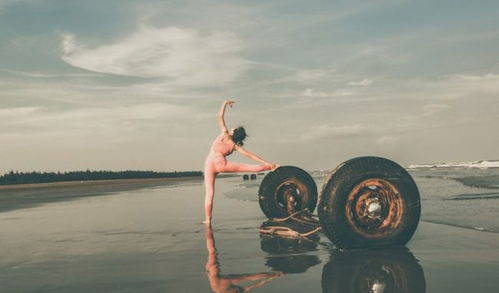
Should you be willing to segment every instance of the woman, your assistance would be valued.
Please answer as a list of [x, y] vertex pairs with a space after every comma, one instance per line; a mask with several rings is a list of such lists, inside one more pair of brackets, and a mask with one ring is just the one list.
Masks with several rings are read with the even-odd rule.
[[[243, 148], [243, 142], [246, 137], [246, 133], [244, 127], [239, 127], [235, 128], [230, 131], [226, 127], [224, 119], [225, 110], [227, 106], [232, 107], [234, 101], [228, 100], [223, 103], [218, 116], [218, 122], [221, 130], [221, 134], [214, 141], [205, 162], [204, 176], [205, 184], [205, 219], [204, 223], [210, 225], [211, 223], [214, 192], [215, 178], [218, 173], [237, 172], [257, 172], [274, 169], [278, 166], [270, 162], [266, 161], [254, 154], [248, 151]], [[230, 162], [226, 160], [226, 156], [230, 155], [234, 150], [238, 151], [245, 156], [260, 163], [260, 165], [256, 165]]]

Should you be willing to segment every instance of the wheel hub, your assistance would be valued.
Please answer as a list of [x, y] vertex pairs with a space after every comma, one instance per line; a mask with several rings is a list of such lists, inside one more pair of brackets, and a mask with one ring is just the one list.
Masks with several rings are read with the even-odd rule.
[[386, 284], [382, 281], [378, 280], [376, 280], [372, 285], [370, 289], [370, 292], [375, 293], [384, 293], [386, 288]]
[[354, 186], [348, 196], [346, 205], [345, 214], [353, 229], [367, 237], [381, 237], [389, 234], [400, 224], [403, 207], [398, 191], [389, 181], [377, 178], [363, 180]]
[[374, 219], [381, 219], [382, 207], [377, 198], [376, 198], [372, 200], [367, 204], [367, 206], [366, 213], [369, 218]]
[[277, 196], [277, 203], [288, 215], [293, 213], [301, 209], [301, 198], [304, 188], [299, 182], [288, 181], [278, 187], [276, 192]]

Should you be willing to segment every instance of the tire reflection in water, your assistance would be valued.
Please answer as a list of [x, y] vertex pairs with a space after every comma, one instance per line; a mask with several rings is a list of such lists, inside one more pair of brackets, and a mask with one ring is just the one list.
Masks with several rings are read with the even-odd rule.
[[317, 251], [317, 243], [310, 240], [298, 238], [288, 238], [276, 236], [262, 235], [261, 233], [261, 247], [263, 251], [268, 253], [265, 264], [274, 270], [288, 274], [301, 273], [305, 272], [307, 269], [320, 263], [321, 262], [317, 255], [307, 255], [306, 253], [310, 251]]
[[323, 293], [350, 292], [355, 293], [359, 292], [374, 293], [425, 293], [426, 287], [424, 273], [422, 268], [409, 250], [405, 247], [396, 247], [398, 248], [356, 251], [332, 252], [330, 260], [323, 268], [322, 281], [322, 289]]

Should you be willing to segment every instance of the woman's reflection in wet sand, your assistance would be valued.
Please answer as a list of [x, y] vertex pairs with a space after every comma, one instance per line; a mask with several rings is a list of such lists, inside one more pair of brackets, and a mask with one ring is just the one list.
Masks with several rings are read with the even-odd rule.
[[[215, 245], [212, 228], [208, 225], [205, 225], [205, 232], [206, 242], [208, 253], [208, 259], [206, 264], [206, 268], [211, 288], [215, 292], [219, 293], [232, 292], [250, 292], [251, 290], [262, 286], [283, 274], [280, 272], [257, 273], [251, 274], [221, 274], [220, 265], [217, 258], [217, 251]], [[246, 286], [237, 285], [244, 282], [255, 282]]]
[[324, 293], [354, 292], [383, 293], [424, 293], [426, 290], [426, 284], [423, 269], [411, 252], [405, 247], [390, 248], [371, 250], [332, 252], [330, 261], [323, 267], [322, 282], [322, 289]]

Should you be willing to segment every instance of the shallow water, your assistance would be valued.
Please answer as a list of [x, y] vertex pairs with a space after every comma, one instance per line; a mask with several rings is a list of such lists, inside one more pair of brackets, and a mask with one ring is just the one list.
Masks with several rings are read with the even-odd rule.
[[490, 231], [499, 232], [499, 168], [487, 169], [457, 168], [449, 169], [431, 169], [413, 170], [411, 173], [419, 187], [422, 199], [422, 219], [424, 220], [464, 227], [482, 229]]
[[[323, 236], [315, 242], [259, 236], [257, 228], [266, 220], [256, 201], [258, 181], [243, 181], [238, 177], [217, 180], [213, 230], [207, 230], [201, 223], [203, 216], [203, 182], [186, 182], [170, 186], [158, 186], [52, 203], [0, 213], [0, 292], [209, 292], [213, 291], [232, 292], [246, 288], [258, 292], [368, 292], [369, 288], [384, 286], [386, 292], [493, 292], [499, 290], [496, 273], [499, 269], [499, 234], [422, 222], [407, 248], [370, 251], [340, 252]], [[436, 187], [424, 180], [437, 180], [416, 175], [423, 197], [423, 218], [449, 221], [454, 219], [445, 213], [434, 213], [436, 201], [429, 193], [437, 190], [442, 202], [451, 196], [454, 180], [448, 181], [449, 186]], [[469, 200], [447, 200], [453, 208], [457, 204]], [[478, 223], [484, 226], [487, 222], [484, 216]], [[455, 188], [461, 193], [464, 187]], [[462, 214], [455, 219], [464, 219]]]

